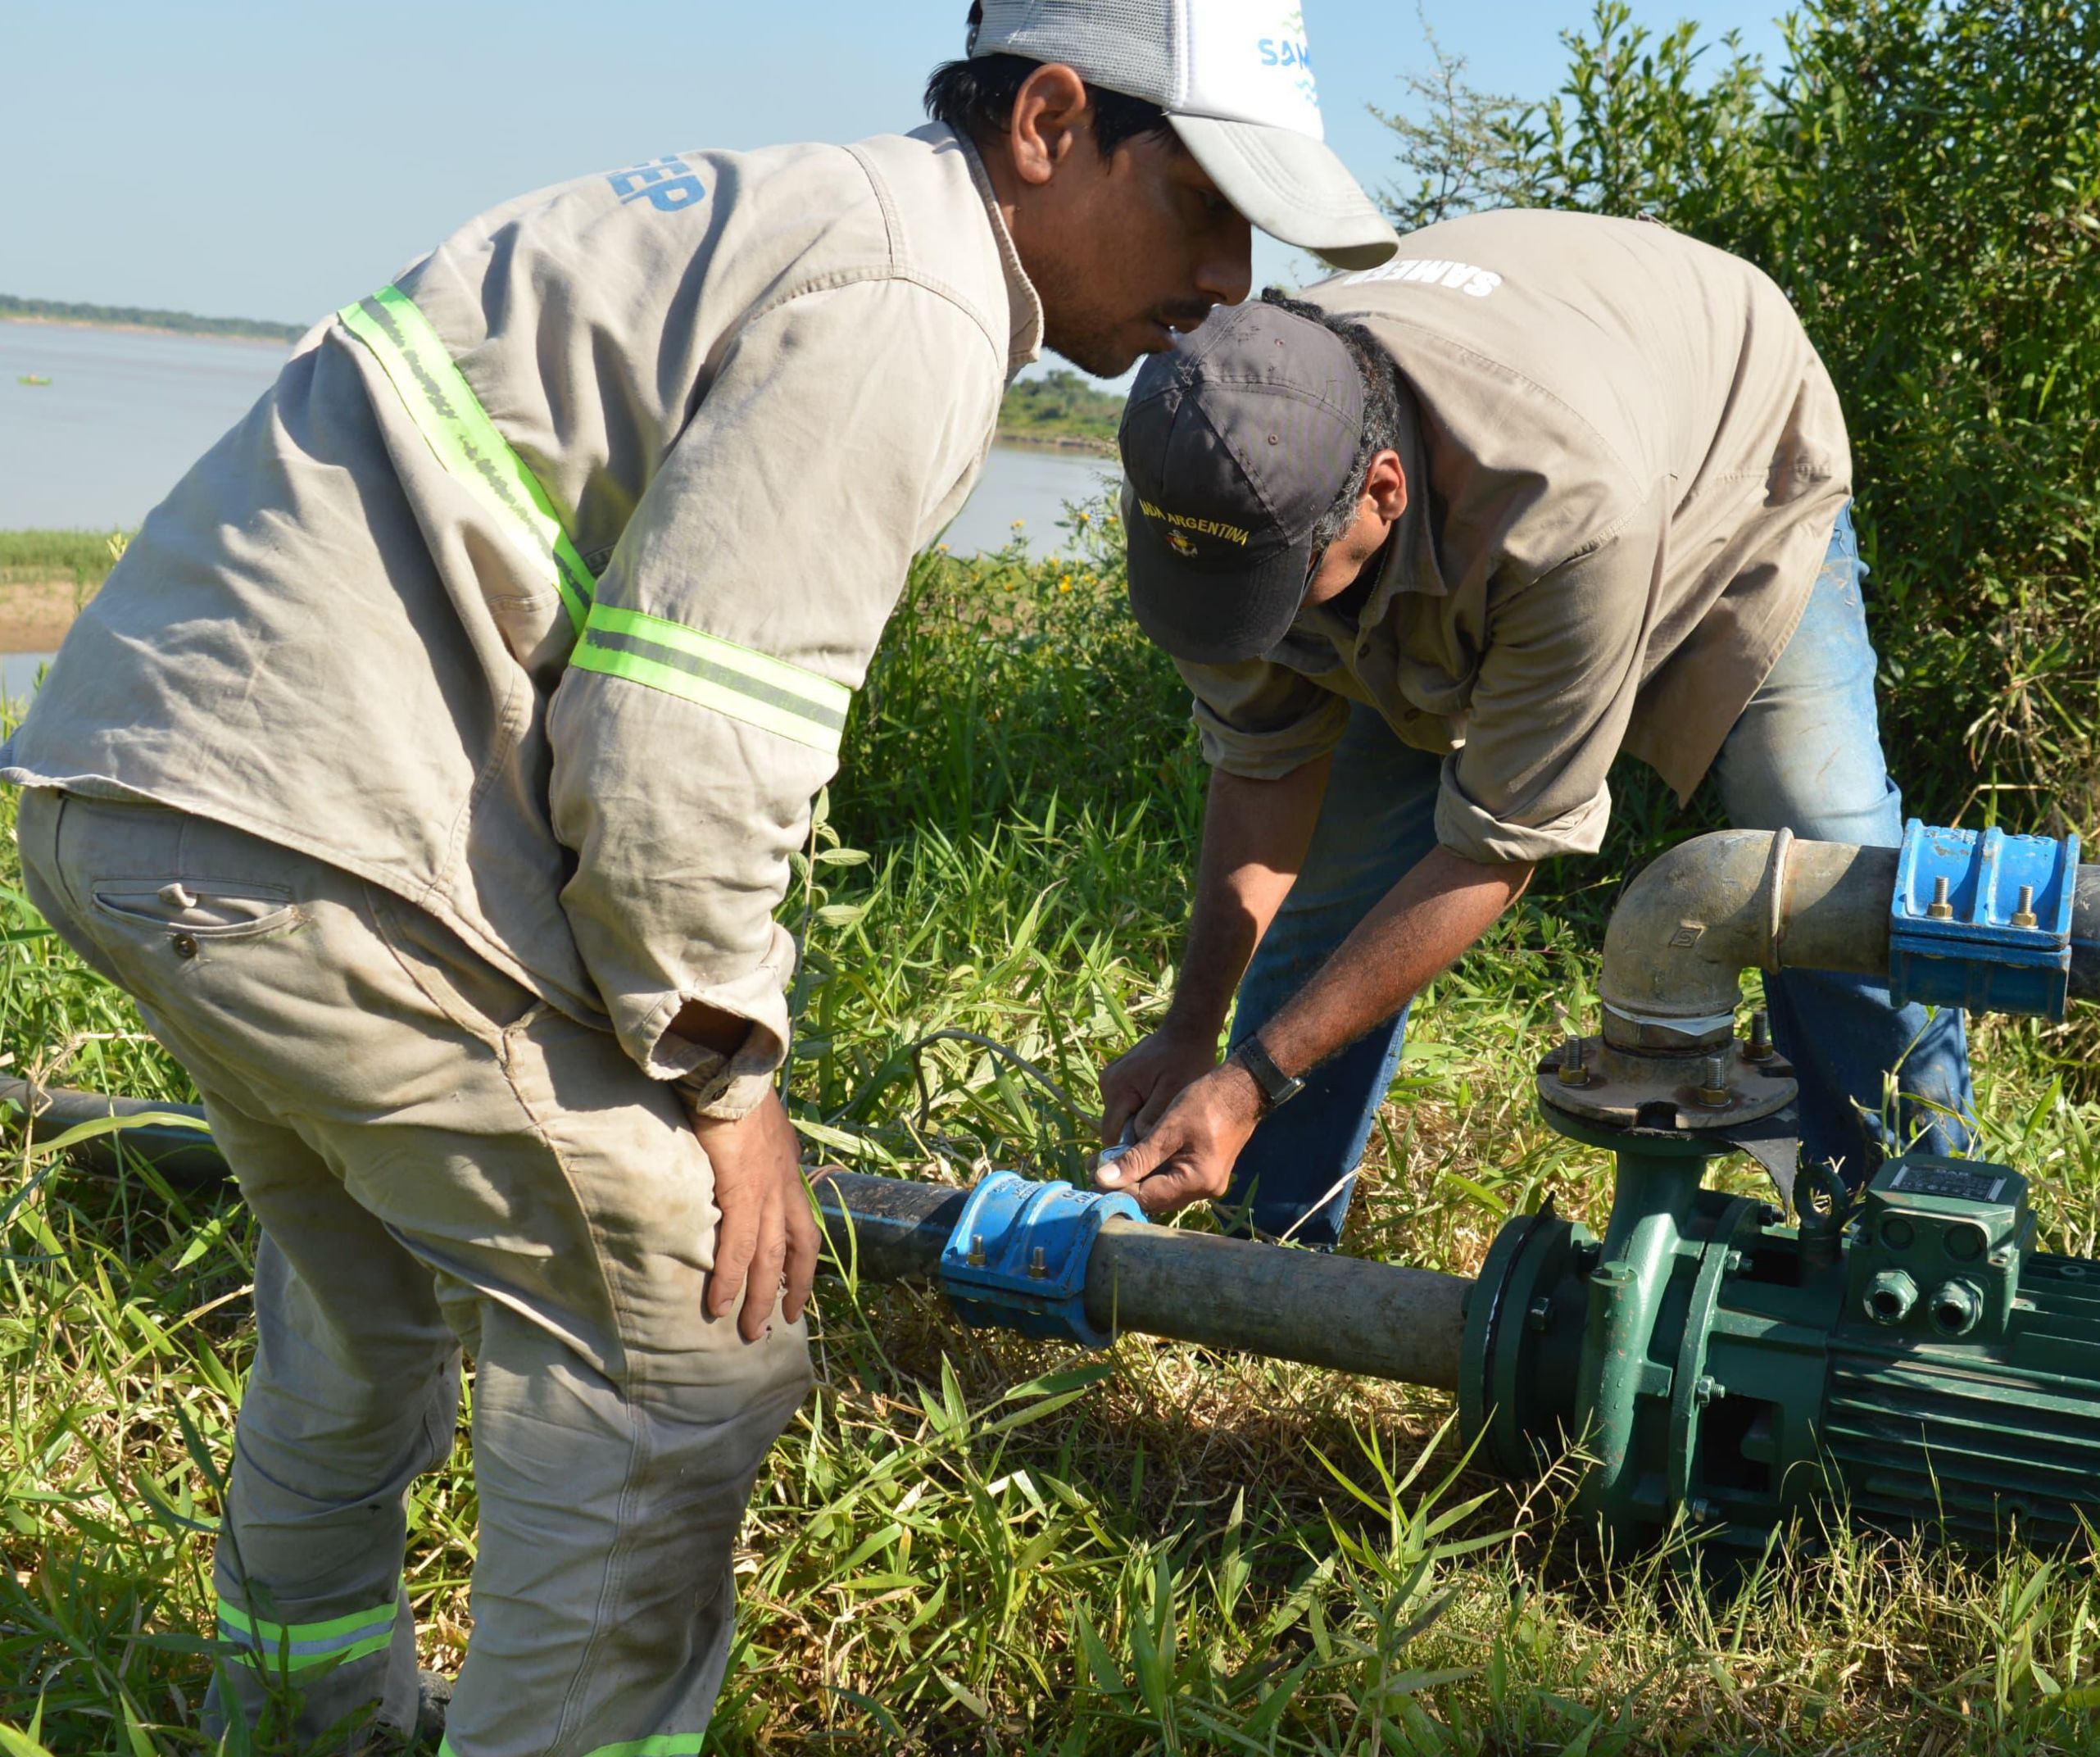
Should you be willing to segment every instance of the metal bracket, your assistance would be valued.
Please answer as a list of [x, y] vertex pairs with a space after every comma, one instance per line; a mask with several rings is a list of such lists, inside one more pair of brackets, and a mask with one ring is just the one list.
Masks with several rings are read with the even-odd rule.
[[1146, 1219], [1134, 1199], [1126, 1193], [1082, 1192], [1062, 1181], [1037, 1183], [1009, 1170], [987, 1174], [971, 1191], [939, 1260], [941, 1282], [965, 1323], [1010, 1328], [1034, 1337], [1075, 1341], [1091, 1348], [1104, 1347], [1113, 1337], [1090, 1323], [1082, 1303], [1087, 1268], [1095, 1239], [1104, 1221], [1116, 1215], [1141, 1223]]
[[1895, 1002], [1915, 1001], [2061, 1019], [2068, 991], [2072, 910], [2078, 871], [2079, 838], [2008, 836], [1997, 828], [1979, 832], [1928, 827], [1913, 819], [1903, 842], [1890, 919], [1890, 990]]

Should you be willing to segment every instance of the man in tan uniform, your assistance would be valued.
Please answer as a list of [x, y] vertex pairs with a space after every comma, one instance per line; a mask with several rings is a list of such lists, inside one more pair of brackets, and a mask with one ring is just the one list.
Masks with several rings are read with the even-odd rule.
[[975, 11], [969, 57], [934, 75], [932, 128], [849, 146], [674, 154], [533, 194], [483, 216], [304, 340], [270, 393], [174, 490], [69, 637], [0, 774], [26, 788], [20, 831], [32, 896], [83, 957], [122, 986], [190, 1072], [265, 1235], [256, 1278], [259, 1348], [241, 1414], [215, 1574], [225, 1651], [206, 1718], [246, 1718], [265, 1746], [415, 1718], [418, 1673], [403, 1562], [405, 1491], [452, 1443], [461, 1343], [473, 1353], [479, 1531], [472, 1640], [447, 1729], [456, 1757], [698, 1752], [730, 1647], [733, 1542], [755, 1472], [809, 1382], [803, 1313], [817, 1242], [790, 1122], [776, 1092], [791, 947], [773, 919], [853, 697], [914, 555], [961, 506], [989, 447], [1005, 384], [1043, 345], [1110, 374], [1247, 292], [1250, 219], [1345, 265], [1385, 261], [1393, 234], [1328, 150], [1287, 6], [991, 0]]
[[[1123, 428], [1133, 610], [1189, 681], [1213, 780], [1186, 958], [1167, 1021], [1103, 1077], [1108, 1138], [1133, 1121], [1143, 1139], [1101, 1176], [1158, 1212], [1228, 1191], [1243, 1224], [1321, 1246], [1336, 1242], [1363, 1147], [1399, 1060], [1408, 1002], [1520, 895], [1539, 860], [1598, 849], [1611, 806], [1607, 772], [1621, 749], [1644, 758], [1684, 797], [1712, 770], [1734, 824], [1873, 846], [1900, 842], [1902, 803], [1883, 765], [1851, 520], [1849, 447], [1834, 388], [1784, 295], [1752, 266], [1654, 225], [1566, 213], [1509, 211], [1463, 218], [1409, 235], [1393, 262], [1214, 317], [1139, 374]], [[1971, 1102], [1960, 1014], [1893, 1007], [1885, 988], [1856, 979], [1787, 971], [1767, 982], [1776, 1037], [1801, 1072], [1803, 1151], [1862, 1176], [1889, 1133], [1957, 1151]], [[1884, 1119], [1884, 1076], [1894, 1070], [1902, 1099]], [[1237, 987], [1230, 1057], [1216, 1051]]]

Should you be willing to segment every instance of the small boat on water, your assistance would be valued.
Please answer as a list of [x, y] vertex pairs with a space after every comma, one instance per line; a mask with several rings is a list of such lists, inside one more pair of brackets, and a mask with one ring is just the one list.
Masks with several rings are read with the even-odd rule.
[[50, 376], [31, 374], [18, 375], [18, 383], [25, 386], [39, 387], [50, 385], [52, 381]]

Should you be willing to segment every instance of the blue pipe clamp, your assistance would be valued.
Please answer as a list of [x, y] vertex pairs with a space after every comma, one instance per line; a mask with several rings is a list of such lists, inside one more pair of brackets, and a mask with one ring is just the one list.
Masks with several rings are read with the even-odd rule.
[[2080, 848], [2077, 836], [2055, 838], [1927, 827], [1915, 819], [1908, 824], [1902, 847], [1891, 916], [1890, 984], [1892, 999], [2061, 1019], [2067, 996], [2071, 956], [2071, 933]]
[[1062, 1181], [1036, 1183], [1009, 1170], [988, 1174], [972, 1190], [941, 1256], [940, 1277], [961, 1319], [968, 1325], [1005, 1327], [1035, 1337], [1075, 1341], [1090, 1347], [1105, 1347], [1113, 1337], [1088, 1321], [1082, 1302], [1088, 1263], [1103, 1222], [1117, 1214], [1142, 1223], [1146, 1218], [1132, 1197], [1123, 1192], [1084, 1192]]

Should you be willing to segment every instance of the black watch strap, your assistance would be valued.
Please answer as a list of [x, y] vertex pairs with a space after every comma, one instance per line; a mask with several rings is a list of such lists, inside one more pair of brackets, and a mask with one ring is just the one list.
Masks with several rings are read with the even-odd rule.
[[1264, 1115], [1304, 1092], [1306, 1084], [1303, 1078], [1285, 1074], [1264, 1050], [1258, 1037], [1250, 1037], [1234, 1050], [1230, 1058], [1251, 1076], [1263, 1096]]

